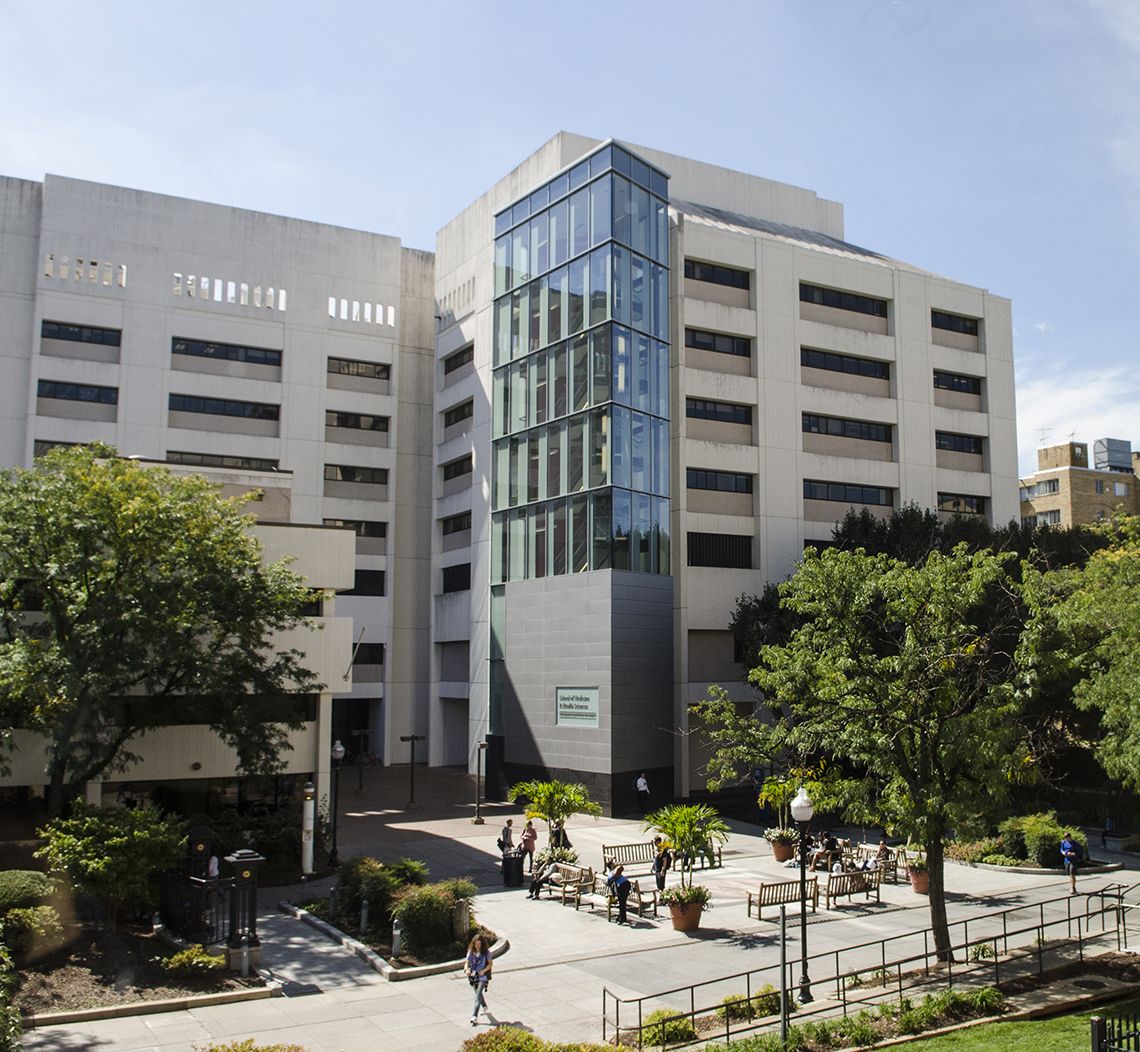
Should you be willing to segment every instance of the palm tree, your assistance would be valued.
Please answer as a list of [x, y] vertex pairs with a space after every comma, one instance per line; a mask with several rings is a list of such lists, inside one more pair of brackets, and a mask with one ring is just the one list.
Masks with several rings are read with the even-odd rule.
[[[710, 845], [722, 845], [727, 841], [730, 830], [714, 808], [704, 804], [675, 804], [665, 806], [646, 816], [644, 826], [646, 830], [656, 830], [674, 849], [688, 860], [688, 864], [681, 868], [681, 887], [692, 887], [692, 860], [706, 852]], [[686, 885], [686, 871], [689, 877]]]
[[509, 790], [508, 799], [513, 802], [521, 798], [527, 801], [525, 814], [527, 818], [545, 820], [548, 826], [548, 843], [551, 830], [556, 823], [564, 823], [572, 814], [586, 814], [596, 817], [603, 813], [600, 805], [590, 799], [588, 791], [583, 784], [555, 781], [530, 780], [517, 783]]

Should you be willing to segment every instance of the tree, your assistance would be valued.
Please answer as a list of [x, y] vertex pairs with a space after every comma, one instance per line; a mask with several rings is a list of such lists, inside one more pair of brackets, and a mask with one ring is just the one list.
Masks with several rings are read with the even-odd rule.
[[944, 839], [951, 828], [969, 828], [999, 802], [1024, 756], [1015, 733], [1011, 626], [992, 616], [993, 609], [1012, 609], [996, 600], [1008, 583], [1003, 564], [1012, 556], [968, 551], [963, 544], [948, 555], [932, 551], [921, 566], [911, 567], [885, 556], [833, 549], [807, 555], [792, 578], [781, 586], [782, 601], [805, 620], [786, 645], [765, 647], [750, 678], [774, 703], [786, 707], [788, 745], [806, 756], [833, 756], [858, 773], [839, 787], [849, 819], [870, 819], [924, 843], [930, 868], [930, 909], [936, 949], [943, 959], [951, 956], [943, 877]]
[[1061, 678], [1073, 683], [1075, 702], [1081, 709], [1100, 713], [1102, 730], [1095, 752], [1108, 773], [1140, 791], [1140, 517], [1118, 517], [1098, 530], [1110, 546], [1092, 554], [1084, 566], [1026, 572], [1025, 593], [1032, 616], [1018, 653], [1027, 691], [1036, 693], [1042, 680]]
[[253, 518], [239, 512], [247, 498], [222, 498], [208, 480], [118, 458], [109, 446], [54, 449], [30, 470], [16, 469], [0, 475], [0, 721], [43, 733], [48, 739], [47, 775], [49, 814], [61, 814], [68, 792], [106, 772], [123, 770], [137, 759], [129, 745], [147, 731], [174, 723], [205, 723], [237, 751], [241, 771], [271, 773], [287, 745], [285, 730], [302, 726], [303, 711], [281, 696], [284, 691], [312, 692], [321, 688], [296, 651], [275, 650], [272, 634], [303, 623], [302, 610], [312, 594], [285, 564], [262, 565], [258, 540], [248, 531]]
[[56, 818], [38, 833], [46, 842], [35, 854], [44, 859], [52, 871], [66, 874], [77, 884], [102, 900], [115, 921], [123, 910], [135, 916], [148, 912], [156, 904], [154, 875], [175, 864], [185, 853], [185, 823], [149, 807], [127, 808], [95, 808], [79, 804], [70, 818]]
[[508, 799], [513, 802], [522, 799], [526, 801], [526, 818], [546, 821], [548, 826], [548, 837], [551, 829], [556, 823], [563, 823], [574, 814], [584, 814], [596, 817], [601, 814], [601, 806], [590, 799], [588, 791], [584, 785], [557, 781], [530, 780], [517, 783], [509, 790]]

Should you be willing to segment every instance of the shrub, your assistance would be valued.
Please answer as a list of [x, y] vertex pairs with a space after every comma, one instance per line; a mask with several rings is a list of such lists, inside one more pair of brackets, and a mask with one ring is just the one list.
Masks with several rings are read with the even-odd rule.
[[14, 966], [10, 953], [4, 944], [0, 942], [0, 1052], [15, 1052], [20, 1048], [22, 1029], [20, 1011], [12, 1002], [12, 998], [19, 981], [19, 975]]
[[422, 861], [405, 857], [389, 865], [389, 869], [399, 882], [400, 886], [415, 885], [427, 885], [430, 875], [429, 867]]
[[962, 995], [974, 1012], [981, 1014], [989, 1014], [1000, 1010], [1004, 1002], [1004, 996], [1000, 990], [994, 987], [984, 987]]
[[293, 1043], [277, 1043], [270, 1045], [257, 1044], [254, 1038], [248, 1038], [241, 1040], [230, 1041], [222, 1044], [213, 1044], [204, 1047], [198, 1046], [195, 1052], [308, 1052], [303, 1046]]
[[400, 920], [406, 945], [411, 952], [421, 957], [444, 954], [456, 945], [452, 925], [453, 910], [459, 901], [473, 897], [477, 888], [468, 880], [452, 879], [436, 884], [407, 887], [399, 893], [393, 908], [393, 914]]
[[[999, 827], [1007, 852], [1015, 857], [1028, 860], [1034, 865], [1044, 868], [1060, 867], [1059, 846], [1064, 834], [1070, 830], [1058, 822], [1055, 812], [1050, 811], [1009, 818], [1002, 822]], [[1073, 829], [1074, 839], [1080, 843], [1087, 860], [1088, 856], [1087, 838], [1083, 832]]]
[[536, 853], [534, 864], [535, 868], [539, 868], [548, 862], [553, 861], [560, 864], [577, 865], [579, 861], [578, 852], [572, 849], [547, 847]]
[[226, 968], [225, 956], [212, 954], [203, 947], [194, 945], [180, 951], [169, 957], [161, 957], [156, 959], [163, 971], [172, 976], [186, 979], [217, 974]]
[[23, 955], [38, 943], [45, 946], [50, 946], [56, 943], [62, 934], [63, 928], [59, 915], [55, 908], [49, 905], [40, 905], [8, 910], [0, 927], [3, 939], [14, 955], [18, 956]]
[[878, 1031], [871, 1013], [864, 1009], [855, 1014], [837, 1020], [837, 1032], [844, 1040], [845, 1044], [856, 1046], [870, 1045], [878, 1039]]
[[954, 860], [967, 863], [975, 863], [983, 861], [985, 856], [1003, 853], [1004, 849], [1003, 839], [999, 836], [993, 836], [971, 841], [953, 841], [946, 846], [946, 856]]
[[165, 816], [150, 806], [131, 809], [115, 807], [97, 808], [78, 804], [70, 818], [54, 818], [40, 833], [46, 844], [36, 852], [36, 857], [45, 859], [53, 871], [68, 873], [72, 879], [101, 899], [115, 921], [122, 910], [133, 916], [140, 916], [152, 911], [157, 902], [156, 878], [159, 872], [175, 864], [182, 857], [185, 839], [185, 823], [177, 818]]
[[995, 958], [995, 953], [993, 945], [987, 942], [983, 942], [972, 945], [969, 949], [968, 954], [968, 960], [976, 962]]
[[670, 1042], [694, 1040], [698, 1035], [689, 1016], [679, 1016], [673, 1009], [660, 1009], [653, 1012], [644, 1020], [642, 1037], [644, 1043], [651, 1045], [664, 1045]]
[[10, 910], [27, 908], [44, 903], [51, 895], [54, 889], [54, 883], [47, 874], [34, 870], [0, 870], [0, 921]]
[[985, 864], [1001, 866], [1014, 868], [1023, 865], [1024, 860], [1005, 854], [994, 854], [985, 856], [981, 861]]
[[347, 929], [356, 930], [360, 920], [362, 905], [367, 901], [369, 909], [369, 927], [381, 931], [390, 929], [392, 902], [401, 885], [395, 873], [378, 860], [368, 857], [357, 857], [344, 862], [339, 871], [336, 889], [336, 909], [335, 922]]
[[484, 1031], [465, 1041], [461, 1048], [465, 1052], [613, 1052], [613, 1046], [590, 1043], [553, 1043], [542, 1039], [529, 1031], [514, 1027], [500, 1025], [490, 1030]]
[[[747, 1020], [777, 1014], [780, 1010], [780, 992], [768, 983], [756, 990], [750, 1001], [744, 994], [728, 994], [716, 1010], [717, 1018], [733, 1020]], [[793, 1000], [789, 1001], [789, 1011], [794, 1011], [798, 1006]]]

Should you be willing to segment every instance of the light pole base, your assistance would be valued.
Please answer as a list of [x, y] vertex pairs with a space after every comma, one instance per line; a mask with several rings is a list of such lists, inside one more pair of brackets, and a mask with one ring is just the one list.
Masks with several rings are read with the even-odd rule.
[[472, 824], [481, 825], [485, 824], [485, 820], [481, 817], [476, 817], [471, 820]]

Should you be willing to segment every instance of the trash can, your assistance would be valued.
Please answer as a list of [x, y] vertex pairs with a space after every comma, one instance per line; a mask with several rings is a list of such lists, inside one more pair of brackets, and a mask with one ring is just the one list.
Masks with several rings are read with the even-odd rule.
[[504, 887], [521, 887], [523, 883], [523, 867], [524, 855], [512, 852], [502, 854], [502, 875]]

